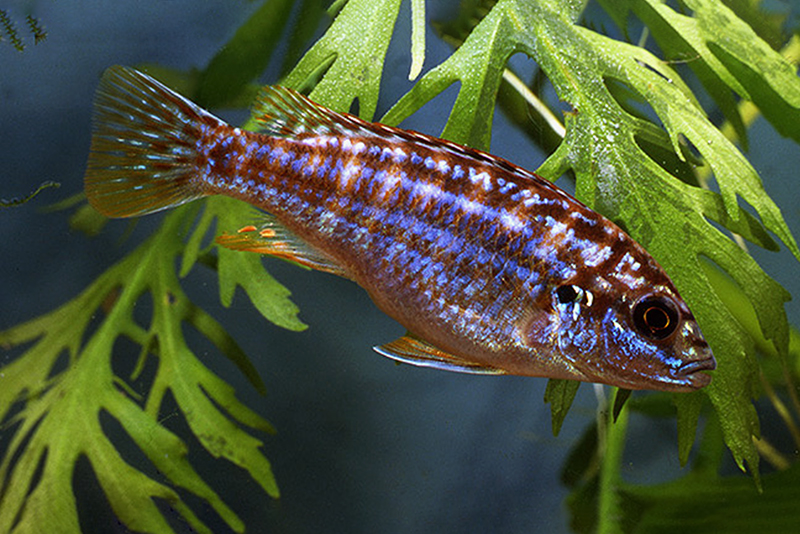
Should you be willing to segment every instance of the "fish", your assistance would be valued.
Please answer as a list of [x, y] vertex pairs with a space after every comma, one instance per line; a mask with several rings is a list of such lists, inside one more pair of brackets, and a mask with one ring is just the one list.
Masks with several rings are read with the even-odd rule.
[[380, 354], [399, 362], [436, 369], [486, 375], [518, 375], [595, 382], [632, 390], [693, 391], [708, 385], [717, 363], [696, 321], [667, 274], [647, 251], [614, 223], [539, 176], [502, 158], [445, 140], [331, 111], [288, 87], [265, 86], [253, 106], [259, 129], [253, 132], [231, 126], [153, 78], [130, 67], [112, 66], [104, 72], [95, 95], [92, 138], [84, 184], [89, 203], [107, 217], [141, 216], [212, 195], [224, 195], [247, 202], [263, 211], [264, 220], [217, 236], [217, 243], [230, 249], [276, 256], [354, 281], [364, 289], [378, 307], [408, 330], [404, 336], [373, 348]]

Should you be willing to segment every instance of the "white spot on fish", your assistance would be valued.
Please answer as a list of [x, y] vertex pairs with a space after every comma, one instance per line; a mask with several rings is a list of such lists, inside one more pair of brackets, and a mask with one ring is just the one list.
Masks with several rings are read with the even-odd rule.
[[425, 182], [419, 182], [414, 186], [415, 192], [414, 190], [415, 195], [420, 196], [424, 198], [433, 199], [439, 198], [442, 192], [441, 188], [434, 184]]
[[479, 173], [472, 167], [470, 167], [469, 172], [469, 178], [473, 184], [481, 184], [485, 191], [491, 191], [493, 185], [492, 180], [490, 175], [484, 171]]
[[462, 211], [469, 214], [476, 213], [483, 211], [484, 206], [479, 202], [471, 200], [462, 196], [456, 197], [455, 205]]
[[611, 247], [605, 245], [599, 248], [596, 244], [590, 244], [581, 250], [581, 256], [586, 266], [591, 267], [595, 267], [599, 265], [610, 257], [612, 253]]
[[511, 231], [516, 232], [521, 231], [524, 225], [523, 221], [515, 214], [509, 212], [504, 209], [500, 214], [500, 221], [503, 226], [507, 229]]
[[340, 174], [341, 187], [344, 189], [348, 189], [354, 177], [358, 175], [360, 171], [360, 166], [352, 164], [348, 164], [344, 168]]
[[399, 175], [382, 171], [378, 171], [375, 175], [375, 179], [381, 182], [381, 188], [376, 197], [379, 200], [384, 200], [389, 193], [394, 190], [397, 185], [402, 182], [402, 177]]

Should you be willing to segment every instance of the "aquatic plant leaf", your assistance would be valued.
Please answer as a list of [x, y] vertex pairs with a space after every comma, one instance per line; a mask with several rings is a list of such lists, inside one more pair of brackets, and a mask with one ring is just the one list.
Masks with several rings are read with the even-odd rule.
[[[307, 326], [297, 318], [299, 310], [289, 299], [290, 291], [280, 284], [263, 268], [261, 255], [242, 253], [222, 247], [216, 247], [219, 282], [220, 299], [224, 306], [229, 307], [232, 303], [236, 287], [244, 289], [249, 299], [262, 315], [271, 322], [284, 328], [296, 331], [304, 330]], [[204, 204], [203, 212], [187, 244], [187, 250], [181, 272], [188, 272], [201, 251], [201, 245], [212, 227], [216, 226], [216, 233], [235, 233], [244, 226], [258, 223], [264, 215], [241, 201], [219, 196], [207, 199]]]
[[685, 3], [694, 13], [698, 26], [711, 50], [747, 91], [746, 93], [779, 133], [800, 143], [800, 80], [796, 73], [796, 69], [757, 35], [752, 28], [739, 18], [725, 4], [708, 0], [690, 0]]
[[581, 382], [568, 380], [550, 379], [547, 384], [543, 402], [551, 404], [551, 417], [552, 431], [554, 436], [558, 435], [564, 420], [571, 406]]
[[[709, 259], [734, 278], [755, 308], [763, 334], [782, 355], [786, 352], [789, 332], [783, 305], [790, 296], [744, 251], [711, 221], [767, 248], [776, 248], [768, 232], [772, 232], [798, 258], [800, 251], [775, 203], [767, 196], [754, 169], [730, 141], [708, 120], [695, 97], [674, 69], [645, 50], [576, 25], [576, 6], [560, 2], [501, 0], [484, 16], [454, 55], [427, 73], [383, 118], [384, 123], [397, 124], [456, 81], [462, 82], [444, 136], [484, 148], [488, 145], [493, 105], [502, 70], [512, 52], [523, 51], [537, 61], [562, 99], [575, 110], [566, 114], [566, 138], [537, 172], [552, 180], [571, 169], [577, 177], [577, 197], [625, 227], [667, 270], [698, 319], [719, 363], [711, 385], [700, 393], [675, 396], [678, 409], [680, 457], [686, 460], [694, 435], [702, 397], [707, 394], [720, 416], [726, 441], [742, 469], [745, 462], [756, 472], [758, 457], [751, 439], [759, 430], [751, 400], [758, 366], [746, 334], [711, 286], [701, 267], [701, 258]], [[674, 178], [638, 145], [639, 136], [654, 141], [684, 160], [687, 140], [713, 172], [721, 193], [713, 193]], [[713, 3], [703, 3], [706, 28], [693, 33], [686, 28], [702, 24], [674, 16], [661, 19], [683, 25], [671, 31], [681, 37], [680, 46], [703, 44], [699, 39], [711, 33], [726, 35]], [[605, 80], [613, 80], [646, 101], [663, 124], [663, 129], [627, 111], [615, 98]], [[746, 84], [712, 53], [704, 50], [696, 62], [712, 61], [708, 69], [728, 88], [747, 94], [753, 84]], [[758, 74], [763, 63], [751, 61], [764, 53], [763, 43], [755, 37], [736, 44], [737, 56]], [[749, 215], [739, 204], [739, 198], [751, 206], [758, 218]], [[783, 61], [777, 54], [770, 54], [770, 63]]]
[[381, 118], [381, 122], [393, 125], [397, 124], [456, 82], [460, 82], [459, 92], [441, 137], [463, 144], [485, 150], [489, 149], [491, 128], [495, 100], [505, 66], [510, 56], [516, 51], [517, 44], [524, 39], [524, 30], [514, 16], [515, 2], [501, 0], [481, 21], [473, 30], [458, 49], [445, 61], [428, 72]]
[[674, 482], [652, 486], [635, 486], [623, 485], [619, 492], [621, 503], [621, 513], [620, 524], [636, 525], [629, 532], [655, 534], [680, 532], [690, 534], [732, 532], [741, 534], [771, 532], [794, 532], [800, 522], [800, 509], [796, 504], [800, 496], [800, 464], [795, 462], [789, 469], [763, 475], [764, 493], [759, 493], [750, 480], [740, 476], [722, 477], [708, 476], [704, 473], [693, 473]]
[[[632, 87], [650, 103], [668, 131], [677, 153], [681, 134], [694, 144], [713, 169], [720, 187], [724, 210], [721, 224], [735, 222], [742, 217], [736, 201], [737, 194], [752, 205], [765, 223], [797, 255], [797, 247], [777, 208], [764, 192], [754, 170], [744, 158], [705, 117], [675, 73], [645, 51], [575, 26], [559, 23], [560, 19], [540, 14], [535, 18], [543, 27], [536, 44], [542, 67], [548, 72], [561, 97], [571, 103], [577, 111], [567, 117], [566, 147], [546, 162], [543, 172], [566, 164], [577, 173], [579, 197], [621, 223], [666, 268], [697, 317], [720, 363], [707, 392], [724, 419], [727, 441], [740, 465], [745, 459], [754, 470], [758, 459], [750, 437], [757, 423], [749, 395], [757, 366], [751, 354], [745, 351], [745, 336], [703, 276], [699, 266], [699, 256], [709, 257], [733, 276], [761, 309], [762, 329], [779, 346], [784, 346], [788, 329], [782, 306], [789, 296], [756, 265], [752, 258], [705, 220], [712, 217], [698, 199], [699, 193], [693, 187], [675, 180], [642, 152], [631, 135], [639, 129], [639, 121], [624, 113], [597, 81], [610, 76]], [[694, 421], [680, 431], [694, 433]], [[681, 398], [679, 411], [691, 401]]]
[[339, 12], [328, 30], [312, 47], [285, 78], [281, 84], [300, 90], [310, 85], [314, 87], [309, 97], [339, 112], [349, 112], [353, 101], [358, 99], [358, 114], [363, 118], [369, 120], [373, 117], [377, 104], [385, 56], [399, 10], [400, 0], [349, 0]]
[[[271, 497], [280, 494], [269, 464], [260, 449], [262, 442], [244, 430], [243, 426], [269, 433], [274, 431], [266, 420], [239, 402], [232, 387], [198, 361], [184, 338], [183, 325], [191, 325], [234, 361], [263, 391], [263, 385], [239, 347], [215, 320], [191, 302], [181, 288], [174, 266], [184, 246], [183, 237], [199, 206], [187, 206], [170, 213], [153, 236], [99, 278], [78, 297], [53, 312], [0, 333], [0, 347], [9, 348], [30, 343], [24, 353], [0, 369], [0, 420], [13, 431], [0, 467], [0, 532], [36, 532], [77, 533], [80, 528], [71, 484], [76, 462], [83, 456], [88, 460], [115, 515], [132, 531], [160, 533], [173, 532], [153, 499], [163, 500], [197, 532], [210, 532], [178, 492], [179, 488], [206, 502], [236, 532], [244, 531], [244, 524], [188, 462], [186, 443], [162, 424], [160, 410], [169, 391], [194, 434], [211, 456], [224, 458], [245, 470]], [[142, 347], [141, 359], [158, 358], [153, 384], [142, 397], [130, 386], [140, 372], [142, 361], [128, 378], [115, 375], [111, 365], [115, 343], [124, 336]], [[164, 480], [155, 480], [121, 457], [113, 434], [107, 435], [101, 424], [100, 413], [115, 419]], [[133, 319], [133, 308], [145, 292], [151, 296], [153, 318], [143, 327]], [[63, 353], [70, 361], [63, 371], [54, 371], [54, 366]], [[103, 316], [95, 331], [85, 334], [94, 316]]]
[[755, 30], [723, 3], [700, 0], [685, 2], [686, 6], [693, 11], [692, 17], [680, 14], [667, 5], [656, 0], [628, 2], [602, 2], [605, 8], [615, 13], [618, 24], [622, 15], [630, 9], [645, 22], [662, 49], [669, 50], [672, 55], [668, 59], [685, 62], [695, 73], [735, 129], [738, 137], [746, 146], [746, 132], [731, 90], [743, 98], [754, 102], [779, 133], [800, 142], [800, 82], [793, 67], [756, 34]]
[[[684, 63], [692, 69], [735, 130], [738, 138], [747, 149], [747, 133], [731, 89], [737, 92], [744, 98], [750, 98], [745, 89], [707, 47], [706, 37], [700, 29], [696, 18], [678, 13], [664, 3], [655, 1], [635, 2], [624, 0], [620, 2], [600, 0], [605, 10], [612, 14], [618, 25], [625, 29], [627, 15], [630, 9], [643, 21], [663, 50], [668, 50], [671, 56], [665, 59]], [[704, 61], [697, 61], [701, 56]]]

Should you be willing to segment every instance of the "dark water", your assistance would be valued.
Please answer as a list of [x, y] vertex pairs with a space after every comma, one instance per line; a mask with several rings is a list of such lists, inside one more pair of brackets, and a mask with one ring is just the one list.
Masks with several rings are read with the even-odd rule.
[[[369, 349], [402, 334], [402, 329], [380, 313], [356, 285], [329, 275], [306, 272], [278, 261], [267, 260], [268, 269], [291, 290], [309, 330], [291, 333], [266, 323], [240, 294], [229, 310], [219, 305], [215, 277], [199, 269], [187, 279], [187, 291], [229, 330], [252, 358], [267, 386], [268, 396], [260, 397], [228, 362], [206, 356], [203, 361], [236, 386], [240, 399], [278, 427], [277, 436], [262, 436], [283, 495], [274, 502], [240, 470], [205, 454], [178, 416], [168, 425], [186, 438], [199, 471], [254, 532], [568, 532], [568, 517], [563, 502], [568, 490], [559, 483], [559, 470], [572, 444], [593, 419], [596, 402], [591, 387], [584, 385], [559, 437], [551, 436], [549, 410], [542, 402], [546, 380], [511, 377], [476, 377], [397, 366]], [[118, 243], [126, 222], [114, 222], [94, 240], [70, 230], [63, 213], [39, 213], [36, 208], [80, 191], [89, 141], [91, 98], [102, 69], [113, 64], [157, 63], [180, 69], [204, 66], [257, 5], [217, 0], [204, 2], [29, 2], [48, 30], [47, 41], [19, 53], [6, 44], [0, 45], [1, 198], [24, 195], [45, 179], [61, 182], [62, 188], [47, 190], [25, 207], [0, 211], [0, 330], [50, 310], [72, 298], [157, 225], [158, 215], [143, 223], [128, 243]], [[750, 156], [796, 234], [800, 233], [795, 170], [800, 167], [800, 149], [779, 137], [761, 120], [752, 130]], [[653, 482], [678, 475], [673, 424], [632, 418], [624, 474], [630, 481]], [[118, 528], [86, 462], [79, 464], [75, 485], [87, 532], [108, 532]], [[544, 159], [498, 113], [492, 151], [531, 169]], [[407, 32], [394, 40], [384, 81], [383, 110], [407, 87]], [[797, 264], [786, 254], [756, 254], [779, 281], [798, 295]], [[431, 107], [407, 123], [432, 135], [440, 132], [449, 110]], [[216, 533], [226, 531], [213, 511], [190, 496], [188, 502]], [[450, 52], [430, 34], [427, 69]], [[796, 322], [800, 308], [790, 302], [790, 319]], [[400, 14], [401, 25], [407, 29], [408, 6]], [[11, 12], [20, 24], [27, 11]], [[176, 518], [173, 523], [178, 532], [187, 530]]]

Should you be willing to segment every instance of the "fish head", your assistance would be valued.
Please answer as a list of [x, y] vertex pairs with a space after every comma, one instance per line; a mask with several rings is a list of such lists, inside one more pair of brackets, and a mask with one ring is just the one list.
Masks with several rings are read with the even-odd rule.
[[716, 361], [692, 313], [677, 292], [667, 287], [658, 287], [640, 294], [619, 299], [607, 309], [599, 326], [603, 345], [603, 356], [599, 355], [592, 367], [601, 372], [612, 374], [625, 383], [628, 389], [652, 389], [668, 391], [692, 391], [710, 384], [711, 376], [705, 373], [716, 368]]
[[704, 372], [716, 369], [715, 359], [692, 313], [670, 282], [653, 286], [643, 284], [632, 291], [630, 286], [620, 287], [604, 277], [596, 277], [593, 281], [584, 278], [554, 285], [549, 295], [549, 313], [540, 315], [540, 320], [528, 324], [528, 341], [543, 348], [547, 343], [551, 348], [551, 358], [560, 358], [569, 363], [572, 372], [583, 380], [608, 384], [629, 389], [645, 389], [667, 391], [693, 391], [709, 384], [712, 377]]

